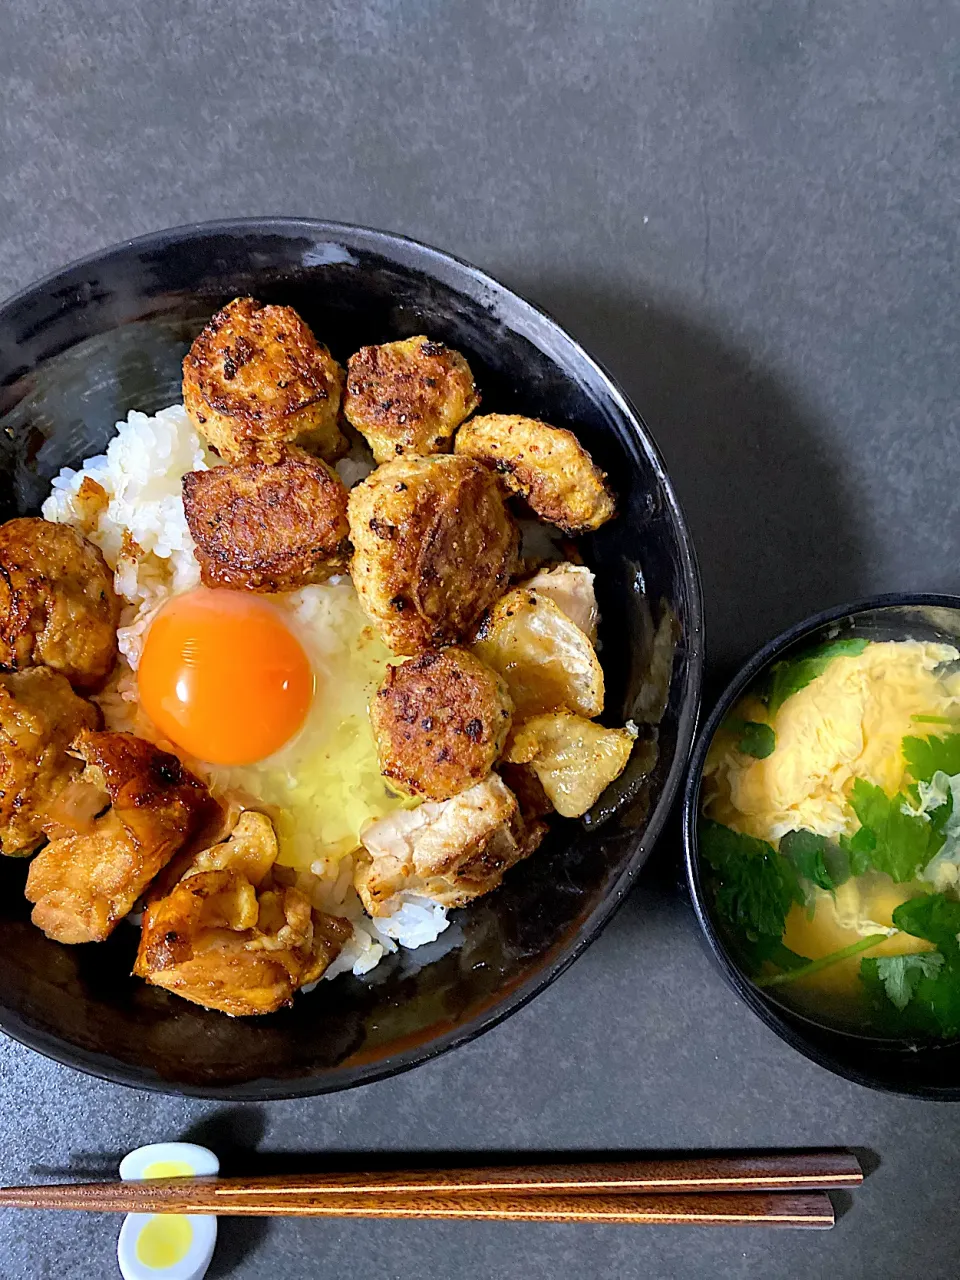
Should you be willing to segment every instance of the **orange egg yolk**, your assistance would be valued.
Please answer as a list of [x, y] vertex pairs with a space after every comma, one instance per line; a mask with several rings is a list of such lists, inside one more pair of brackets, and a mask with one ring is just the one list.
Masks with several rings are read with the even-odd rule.
[[158, 613], [147, 634], [138, 670], [139, 696], [143, 710], [170, 741], [201, 761], [223, 765], [249, 764], [269, 756], [285, 744], [303, 724], [315, 692], [314, 674], [304, 649], [288, 627], [280, 611], [268, 601], [246, 593], [200, 588], [171, 599]]

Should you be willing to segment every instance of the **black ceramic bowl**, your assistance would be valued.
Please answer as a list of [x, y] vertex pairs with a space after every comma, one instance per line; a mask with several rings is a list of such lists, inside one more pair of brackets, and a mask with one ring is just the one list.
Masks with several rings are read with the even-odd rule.
[[[489, 411], [515, 411], [573, 427], [612, 478], [621, 515], [582, 544], [584, 556], [597, 571], [609, 719], [647, 721], [627, 773], [583, 822], [561, 822], [537, 856], [513, 870], [500, 890], [454, 915], [454, 924], [436, 944], [386, 959], [366, 980], [344, 976], [297, 1000], [292, 1009], [261, 1019], [235, 1020], [197, 1008], [129, 977], [137, 936], [124, 926], [106, 944], [67, 948], [49, 941], [29, 924], [22, 862], [4, 859], [0, 871], [0, 1028], [60, 1062], [127, 1084], [200, 1096], [257, 1099], [317, 1094], [405, 1069], [472, 1038], [521, 1006], [561, 972], [587, 946], [623, 898], [646, 858], [679, 786], [696, 726], [701, 670], [700, 593], [694, 553], [661, 459], [642, 422], [610, 379], [552, 320], [481, 272], [430, 248], [396, 236], [329, 223], [280, 219], [209, 224], [165, 231], [106, 250], [32, 286], [0, 308], [0, 518], [36, 512], [58, 470], [102, 450], [117, 421], [134, 408], [150, 413], [180, 398], [180, 362], [190, 342], [215, 309], [238, 293], [295, 306], [342, 362], [359, 346], [426, 332], [466, 353]], [[666, 668], [656, 629], [668, 613], [677, 621]], [[660, 747], [653, 769], [643, 770], [654, 738]], [[654, 691], [665, 669], [664, 706]]]
[[691, 764], [684, 796], [683, 815], [687, 878], [696, 914], [713, 955], [736, 992], [765, 1023], [792, 1046], [822, 1066], [859, 1083], [882, 1090], [943, 1100], [960, 1100], [960, 1043], [890, 1041], [831, 1029], [793, 1011], [754, 984], [738, 966], [726, 944], [721, 926], [714, 916], [712, 898], [705, 885], [698, 850], [697, 829], [703, 768], [712, 739], [723, 720], [763, 672], [775, 661], [837, 637], [862, 637], [873, 640], [926, 639], [960, 645], [960, 596], [894, 594], [876, 597], [856, 604], [831, 609], [792, 627], [756, 653], [727, 687], [702, 730]]

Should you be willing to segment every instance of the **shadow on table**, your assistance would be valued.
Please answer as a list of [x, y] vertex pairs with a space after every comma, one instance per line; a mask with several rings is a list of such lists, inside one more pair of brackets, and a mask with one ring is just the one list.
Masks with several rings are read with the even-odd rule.
[[[853, 498], [843, 481], [843, 461], [832, 453], [828, 428], [808, 405], [744, 345], [655, 296], [575, 278], [513, 281], [519, 290], [553, 315], [614, 375], [645, 420], [662, 451], [691, 530], [702, 570], [707, 660], [703, 701], [705, 715], [745, 657], [788, 625], [833, 604], [855, 599], [863, 593], [863, 544]], [[682, 883], [680, 823], [675, 809], [644, 873], [644, 885], [673, 894]]]
[[[719, 1150], [686, 1151], [617, 1149], [565, 1151], [530, 1150], [469, 1152], [448, 1150], [406, 1152], [334, 1151], [311, 1153], [300, 1151], [258, 1151], [265, 1129], [263, 1108], [251, 1105], [219, 1109], [185, 1131], [179, 1139], [210, 1147], [219, 1156], [222, 1175], [238, 1177], [292, 1176], [327, 1173], [344, 1173], [510, 1167], [561, 1164], [576, 1166], [597, 1162], [669, 1159], [685, 1156], [717, 1157]], [[211, 1280], [225, 1280], [253, 1255], [262, 1250], [270, 1230], [271, 1218], [222, 1216], [216, 1251], [208, 1274]], [[47, 1177], [87, 1179], [105, 1179], [114, 1176], [123, 1152], [74, 1152], [67, 1167], [34, 1166], [32, 1174]], [[880, 1156], [867, 1148], [852, 1148], [867, 1178], [880, 1166]], [[836, 1190], [830, 1194], [838, 1222], [854, 1205], [851, 1195]], [[730, 1153], [742, 1156], [769, 1154], [759, 1149]], [[802, 1154], [810, 1148], [795, 1148], [793, 1154]]]
[[[249, 1105], [242, 1107], [226, 1107], [212, 1113], [191, 1127], [182, 1135], [181, 1140], [209, 1147], [219, 1157], [221, 1174], [225, 1176], [243, 1176], [262, 1172], [257, 1150], [265, 1131], [264, 1111], [261, 1107]], [[219, 1218], [216, 1252], [207, 1275], [210, 1280], [220, 1280], [233, 1274], [241, 1263], [262, 1248], [270, 1232], [270, 1219], [239, 1216]]]
[[[265, 1133], [264, 1111], [258, 1106], [248, 1105], [243, 1107], [226, 1107], [212, 1113], [185, 1131], [176, 1140], [195, 1143], [210, 1148], [219, 1158], [223, 1176], [243, 1176], [279, 1170], [264, 1170], [257, 1149]], [[264, 1244], [270, 1228], [270, 1219], [220, 1216], [216, 1251], [207, 1275], [212, 1280], [223, 1280]], [[54, 1179], [89, 1181], [113, 1180], [117, 1177], [119, 1164], [128, 1151], [101, 1152], [75, 1151], [66, 1166], [34, 1165], [30, 1171], [33, 1176]]]
[[844, 481], [843, 459], [835, 455], [828, 428], [808, 405], [747, 347], [659, 299], [588, 281], [550, 278], [518, 282], [518, 288], [557, 318], [617, 379], [647, 423], [663, 453], [692, 532], [703, 575], [708, 663], [705, 708], [746, 655], [787, 625], [831, 605], [856, 598], [863, 590], [862, 532], [854, 516], [855, 499]]

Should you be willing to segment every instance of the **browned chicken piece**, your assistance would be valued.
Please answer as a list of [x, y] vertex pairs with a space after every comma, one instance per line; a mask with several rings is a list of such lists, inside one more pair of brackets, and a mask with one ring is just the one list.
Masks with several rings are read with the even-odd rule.
[[71, 526], [25, 516], [0, 525], [0, 667], [13, 671], [41, 664], [63, 674], [78, 691], [87, 692], [100, 688], [112, 670], [117, 656], [116, 634], [121, 607], [114, 590], [113, 577], [99, 550]]
[[[112, 810], [95, 820], [92, 831], [52, 839], [30, 863], [25, 891], [27, 899], [35, 905], [31, 915], [32, 922], [53, 940], [66, 944], [104, 941], [121, 918], [130, 911], [141, 889], [149, 881], [144, 862], [129, 832]], [[147, 873], [154, 863], [146, 862]]]
[[537, 516], [573, 535], [597, 529], [615, 514], [615, 501], [604, 475], [571, 431], [551, 426], [539, 420], [515, 415], [492, 414], [474, 418], [459, 431], [454, 445], [457, 454], [480, 459], [494, 466], [510, 490], [524, 498]]
[[354, 554], [350, 570], [363, 606], [395, 653], [411, 655], [460, 640], [507, 586], [517, 563], [518, 532], [492, 471], [469, 459], [446, 455], [429, 458], [404, 458], [382, 465], [350, 492], [348, 511]]
[[513, 704], [503, 680], [464, 648], [450, 647], [441, 651], [431, 651], [399, 666], [390, 667], [370, 706], [370, 718], [377, 741], [381, 772], [406, 793], [443, 801], [487, 777], [502, 750], [510, 727]]
[[537, 713], [562, 709], [575, 711], [588, 718], [602, 713], [604, 700], [604, 675], [596, 653], [587, 636], [551, 599], [528, 587], [518, 587], [501, 597], [485, 619], [472, 651], [485, 663], [503, 675], [515, 705], [515, 719], [518, 723]]
[[199, 433], [227, 462], [278, 462], [286, 444], [297, 443], [331, 461], [347, 448], [338, 424], [344, 371], [291, 307], [264, 305], [250, 297], [238, 297], [216, 314], [195, 340], [183, 362], [183, 396], [188, 415]]
[[273, 823], [267, 815], [248, 809], [240, 814], [233, 830], [226, 840], [215, 844], [193, 855], [181, 878], [213, 870], [231, 870], [242, 874], [255, 888], [259, 888], [270, 873], [278, 857], [279, 847]]
[[154, 858], [162, 858], [161, 866], [191, 837], [204, 832], [219, 816], [220, 810], [203, 783], [187, 770], [177, 757], [130, 733], [122, 732], [83, 732], [75, 741], [73, 749], [87, 765], [83, 778], [102, 787], [109, 797], [115, 812], [141, 850], [152, 850]]
[[76, 694], [65, 677], [41, 666], [18, 673], [0, 676], [0, 853], [17, 856], [30, 854], [44, 839], [44, 823], [50, 818], [57, 798], [82, 769], [82, 763], [67, 749], [79, 731], [99, 727], [99, 709]]
[[368, 825], [360, 835], [367, 855], [356, 860], [355, 887], [371, 917], [389, 915], [399, 909], [403, 892], [424, 896], [445, 907], [459, 907], [497, 887], [509, 868], [533, 851], [543, 831], [528, 832], [520, 822], [517, 800], [495, 773], [481, 783], [443, 802], [426, 802], [414, 810], [399, 810]]
[[507, 750], [507, 760], [521, 766], [526, 765], [536, 774], [551, 804], [563, 817], [579, 817], [592, 807], [602, 793], [623, 771], [630, 757], [636, 736], [627, 729], [606, 728], [580, 716], [564, 712], [533, 717], [517, 729]]
[[315, 910], [302, 889], [274, 882], [271, 872], [277, 853], [276, 835], [267, 816], [249, 811], [242, 814], [229, 840], [196, 854], [182, 880], [165, 897], [147, 906], [134, 973], [190, 1001], [236, 1016], [270, 1013], [289, 1003], [297, 988], [319, 979], [353, 933], [350, 922]]
[[209, 470], [187, 473], [182, 480], [184, 513], [195, 544], [204, 585], [262, 592], [292, 591], [346, 571], [349, 555], [347, 508], [348, 493], [336, 472], [324, 462], [298, 450], [291, 450], [280, 462], [217, 466]]
[[421, 335], [404, 340], [363, 348], [348, 360], [344, 410], [346, 418], [367, 440], [378, 464], [400, 455], [426, 456], [449, 451], [452, 434], [481, 402], [469, 365], [460, 353]]
[[545, 566], [522, 585], [526, 588], [531, 589], [553, 601], [561, 610], [587, 637], [592, 645], [596, 646], [599, 615], [594, 586], [595, 575], [587, 566], [561, 562]]
[[82, 778], [109, 796], [113, 806], [94, 823], [91, 831], [54, 839], [37, 854], [29, 868], [25, 893], [34, 906], [32, 922], [57, 942], [72, 943], [104, 940], [181, 846], [212, 822], [216, 807], [205, 786], [188, 772], [176, 757], [131, 734], [83, 731], [72, 746], [87, 766]]

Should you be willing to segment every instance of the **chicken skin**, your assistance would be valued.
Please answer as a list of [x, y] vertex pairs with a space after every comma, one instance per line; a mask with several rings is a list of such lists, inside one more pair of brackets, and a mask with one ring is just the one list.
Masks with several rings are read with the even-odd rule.
[[508, 749], [506, 759], [518, 767], [528, 766], [534, 772], [553, 808], [563, 817], [579, 817], [594, 805], [602, 793], [623, 771], [629, 760], [636, 737], [636, 731], [607, 728], [585, 718], [566, 712], [531, 717], [515, 734]]
[[464, 648], [450, 647], [441, 651], [432, 651], [399, 666], [391, 666], [370, 706], [370, 718], [377, 741], [382, 774], [404, 791], [434, 800], [445, 800], [487, 778], [502, 750], [510, 727], [513, 704], [503, 680]]
[[594, 586], [595, 575], [587, 566], [565, 562], [545, 566], [522, 585], [526, 588], [533, 590], [539, 595], [550, 599], [585, 634], [592, 645], [596, 646], [599, 615]]
[[113, 806], [93, 823], [92, 830], [54, 839], [37, 854], [29, 867], [25, 893], [34, 906], [31, 919], [47, 936], [65, 944], [104, 940], [180, 847], [212, 820], [217, 808], [203, 784], [186, 771], [177, 758], [128, 733], [84, 732], [76, 738], [72, 748], [87, 765], [82, 779], [107, 794]]
[[366, 910], [373, 917], [393, 914], [401, 906], [403, 892], [424, 896], [445, 907], [459, 907], [499, 886], [506, 871], [534, 850], [546, 828], [540, 823], [536, 829], [525, 829], [520, 819], [517, 801], [496, 773], [483, 782], [441, 803], [428, 802], [413, 811], [397, 811], [368, 825], [360, 835], [367, 855], [357, 860], [354, 884]]
[[350, 922], [315, 910], [301, 889], [274, 881], [271, 872], [279, 849], [271, 822], [264, 814], [244, 812], [229, 839], [199, 853], [170, 893], [146, 907], [134, 973], [188, 1001], [235, 1016], [267, 1014], [289, 1004], [296, 989], [319, 979], [352, 934]]
[[336, 472], [324, 462], [298, 450], [291, 450], [278, 463], [227, 465], [185, 474], [182, 482], [184, 513], [195, 543], [203, 584], [212, 588], [221, 587], [262, 592], [292, 591], [346, 570], [349, 556], [347, 509], [347, 491]]
[[473, 457], [493, 465], [511, 491], [521, 496], [539, 517], [573, 535], [595, 530], [615, 514], [615, 502], [604, 475], [571, 431], [551, 426], [541, 421], [516, 415], [492, 414], [474, 418], [461, 429], [456, 437], [455, 450], [458, 455]]
[[344, 371], [292, 308], [262, 304], [250, 297], [239, 297], [215, 314], [194, 342], [183, 362], [183, 393], [185, 407], [196, 429], [227, 462], [278, 462], [286, 444], [296, 443], [333, 461], [347, 446], [338, 424]]
[[460, 353], [422, 335], [403, 340], [363, 348], [348, 360], [344, 408], [345, 417], [366, 438], [378, 463], [403, 455], [425, 456], [448, 452], [452, 435], [481, 401], [469, 365]]
[[113, 577], [98, 549], [71, 526], [25, 516], [0, 525], [0, 667], [15, 671], [42, 664], [64, 675], [79, 692], [95, 691], [102, 686], [116, 663], [120, 604], [113, 587]]
[[350, 492], [348, 511], [354, 554], [350, 570], [363, 607], [395, 654], [411, 655], [460, 640], [506, 588], [517, 563], [518, 530], [505, 505], [494, 471], [470, 459], [445, 455], [428, 458], [403, 458], [382, 465]]
[[67, 751], [78, 732], [98, 728], [100, 717], [97, 707], [75, 694], [66, 678], [46, 668], [39, 667], [0, 677], [0, 853], [17, 856], [30, 854], [45, 840], [43, 826], [51, 814], [56, 799], [83, 768], [81, 761]]
[[587, 718], [600, 715], [604, 704], [604, 675], [595, 651], [588, 637], [553, 600], [528, 587], [518, 587], [504, 595], [485, 618], [472, 651], [488, 666], [500, 673], [506, 682], [515, 706], [515, 718], [518, 723], [535, 714], [561, 709], [574, 711]]

